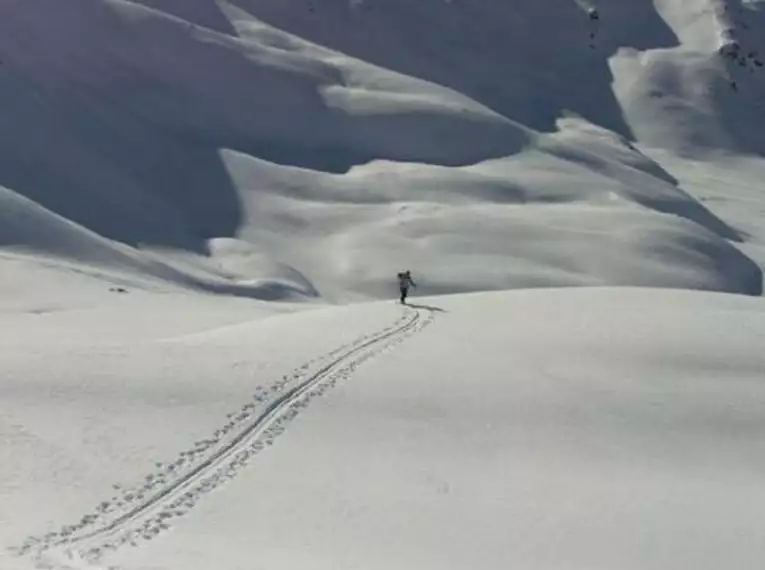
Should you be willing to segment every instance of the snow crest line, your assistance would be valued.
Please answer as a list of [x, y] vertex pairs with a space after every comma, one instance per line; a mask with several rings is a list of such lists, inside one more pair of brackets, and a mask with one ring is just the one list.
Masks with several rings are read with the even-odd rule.
[[266, 389], [259, 387], [253, 397], [240, 411], [228, 415], [229, 422], [214, 432], [211, 438], [196, 443], [193, 449], [182, 452], [175, 461], [167, 464], [157, 463], [158, 471], [146, 476], [143, 484], [124, 489], [116, 484], [115, 489], [123, 493], [99, 504], [94, 513], [86, 515], [77, 523], [39, 537], [30, 537], [15, 551], [20, 555], [32, 555], [41, 567], [60, 568], [96, 564], [105, 552], [152, 539], [170, 527], [173, 520], [185, 515], [194, 508], [201, 497], [235, 477], [253, 456], [272, 444], [285, 430], [287, 425], [315, 398], [323, 395], [339, 381], [350, 377], [361, 364], [392, 349], [433, 322], [435, 313], [407, 307], [401, 317], [394, 323], [374, 333], [364, 335], [318, 358], [307, 362]]

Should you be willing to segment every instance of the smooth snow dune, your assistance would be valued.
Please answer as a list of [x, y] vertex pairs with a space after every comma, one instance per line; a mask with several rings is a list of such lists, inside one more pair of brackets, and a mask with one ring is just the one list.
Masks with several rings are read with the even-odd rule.
[[[391, 276], [401, 267], [414, 268], [424, 294], [532, 287], [617, 284], [718, 290], [758, 295], [762, 292], [762, 268], [721, 238], [740, 239], [734, 231], [676, 186], [640, 170], [640, 153], [631, 152], [637, 167], [627, 166], [617, 158], [627, 147], [615, 145], [611, 154], [597, 138], [593, 144], [597, 154], [587, 147], [591, 139], [575, 130], [545, 144], [549, 152], [529, 151], [518, 157], [489, 161], [459, 169], [413, 164], [370, 163], [340, 175], [277, 166], [237, 153], [224, 153], [224, 161], [238, 189], [250, 225], [239, 234], [242, 240], [265, 247], [276, 258], [303, 269], [324, 297], [342, 299], [350, 294], [379, 298], [390, 294]], [[571, 137], [580, 141], [577, 148], [569, 144]]]
[[[88, 275], [86, 288], [93, 287], [99, 281], [101, 290], [116, 285], [155, 290], [179, 288], [268, 300], [315, 297], [318, 291], [296, 270], [253, 255], [245, 279], [240, 279], [227, 267], [235, 264], [242, 248], [222, 240], [213, 241], [209, 246], [213, 253], [227, 252], [227, 266], [217, 268], [185, 262], [183, 257], [142, 252], [120, 243], [109, 240], [53, 213], [23, 197], [0, 186], [0, 245], [3, 249], [0, 260], [8, 273], [8, 281], [29, 280], [27, 265], [37, 264], [53, 275], [57, 273], [63, 277], [70, 273]], [[47, 294], [57, 296], [56, 290], [46, 290]], [[61, 295], [65, 297], [70, 290], [62, 290]]]
[[669, 152], [656, 149], [645, 149], [649, 154], [672, 172], [678, 179], [679, 184], [693, 194], [699, 202], [711, 208], [731, 224], [743, 239], [734, 245], [765, 270], [765, 237], [762, 220], [765, 213], [765, 195], [762, 191], [762, 181], [765, 176], [765, 162], [752, 157], [711, 157], [696, 159], [684, 159]]
[[[93, 556], [100, 567], [176, 569], [241, 568], [256, 562], [277, 570], [308, 564], [316, 568], [463, 568], [473, 563], [484, 567], [673, 569], [755, 568], [762, 562], [760, 476], [763, 466], [763, 355], [760, 347], [765, 328], [765, 309], [761, 300], [721, 294], [601, 288], [512, 292], [414, 299], [410, 310], [432, 324], [337, 374], [265, 435], [272, 441], [240, 452], [207, 484], [169, 503], [158, 527], [138, 518], [102, 543], [89, 538], [70, 544], [74, 558]], [[122, 497], [127, 509], [182, 478], [189, 464], [206, 458], [258, 415], [258, 398], [278, 397], [322, 367], [322, 358], [338, 357], [409, 316], [393, 303], [378, 303], [287, 316], [162, 342], [120, 346], [89, 353], [51, 342], [44, 351], [56, 369], [5, 352], [4, 400], [15, 404], [4, 413], [17, 462], [3, 462], [6, 505], [21, 505], [31, 491], [44, 498], [34, 510], [16, 510], [15, 524], [2, 530], [7, 544], [23, 544], [25, 533], [39, 537], [46, 531], [87, 533], [114, 515], [97, 511], [100, 502]], [[55, 477], [31, 478], [25, 474], [48, 472]], [[149, 484], [142, 498], [131, 490]], [[113, 548], [101, 549], [111, 538], [119, 538]]]
[[43, 254], [47, 253], [64, 258], [68, 257], [83, 263], [115, 268], [131, 268], [138, 272], [149, 272], [146, 262], [142, 264], [138, 253], [127, 246], [110, 241], [72, 222], [5, 188], [0, 187], [0, 246], [9, 249], [25, 250]]

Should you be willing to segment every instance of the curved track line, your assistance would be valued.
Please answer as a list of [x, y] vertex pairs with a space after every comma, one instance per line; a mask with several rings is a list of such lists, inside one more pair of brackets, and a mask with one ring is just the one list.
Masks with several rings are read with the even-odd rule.
[[399, 328], [368, 341], [349, 351], [328, 364], [297, 386], [267, 405], [266, 411], [225, 445], [167, 488], [163, 489], [149, 500], [139, 505], [102, 528], [77, 537], [74, 542], [81, 543], [99, 535], [106, 535], [110, 532], [139, 517], [142, 513], [171, 495], [185, 488], [224, 461], [240, 448], [243, 442], [258, 434], [291, 403], [315, 385], [319, 383], [337, 366], [356, 354], [377, 343], [398, 333], [402, 333], [413, 326], [420, 319], [417, 313], [411, 320]]
[[[292, 420], [314, 397], [321, 396], [339, 380], [348, 377], [364, 362], [395, 346], [432, 323], [434, 316], [430, 310], [424, 318], [419, 310], [407, 308], [403, 316], [395, 323], [375, 333], [361, 336], [318, 359], [309, 362], [298, 368], [296, 374], [272, 385], [271, 391], [280, 391], [291, 380], [301, 380], [298, 384], [288, 389], [269, 402], [263, 410], [189, 469], [151, 493], [149, 497], [106, 522], [99, 523], [103, 515], [88, 515], [79, 524], [65, 527], [62, 532], [50, 533], [41, 539], [31, 539], [17, 551], [21, 554], [33, 553], [39, 562], [66, 559], [96, 562], [106, 550], [151, 539], [170, 527], [169, 521], [184, 515], [193, 508], [203, 495], [236, 476], [241, 468], [285, 430], [285, 424]], [[309, 376], [306, 370], [317, 361], [328, 361]]]

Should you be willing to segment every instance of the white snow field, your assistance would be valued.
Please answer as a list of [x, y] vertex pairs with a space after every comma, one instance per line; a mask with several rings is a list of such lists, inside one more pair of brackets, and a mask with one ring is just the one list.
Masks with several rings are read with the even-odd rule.
[[[227, 570], [366, 569], [678, 570], [761, 569], [765, 563], [765, 300], [765, 0], [0, 0], [0, 570]], [[396, 272], [410, 268], [418, 285], [408, 307], [396, 303]]]
[[[222, 326], [196, 333], [190, 321], [181, 327], [159, 309], [151, 334], [126, 320], [134, 338], [103, 338], [104, 321], [82, 319], [75, 338], [39, 339], [27, 320], [46, 319], [58, 330], [66, 314], [28, 315], [16, 324], [20, 334], [2, 343], [2, 517], [0, 539], [24, 555], [9, 561], [55, 568], [186, 569], [233, 568], [507, 568], [756, 568], [762, 564], [765, 499], [760, 491], [765, 460], [764, 309], [762, 300], [720, 293], [590, 288], [485, 293], [420, 299], [410, 309], [383, 302], [305, 312]], [[257, 317], [257, 308], [240, 313], [239, 319]], [[104, 312], [101, 319], [113, 324], [113, 312]]]

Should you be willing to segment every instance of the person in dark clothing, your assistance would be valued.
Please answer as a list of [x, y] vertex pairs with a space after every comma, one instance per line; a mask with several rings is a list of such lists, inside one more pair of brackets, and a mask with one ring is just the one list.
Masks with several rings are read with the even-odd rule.
[[399, 282], [400, 296], [400, 300], [401, 304], [405, 304], [408, 294], [410, 286], [416, 288], [416, 283], [412, 280], [411, 273], [408, 269], [407, 271], [398, 273], [397, 277]]
[[589, 44], [590, 48], [595, 49], [595, 41], [599, 31], [600, 18], [600, 14], [595, 8], [591, 8], [586, 12], [588, 13], [589, 25], [590, 30], [589, 35], [590, 42]]

